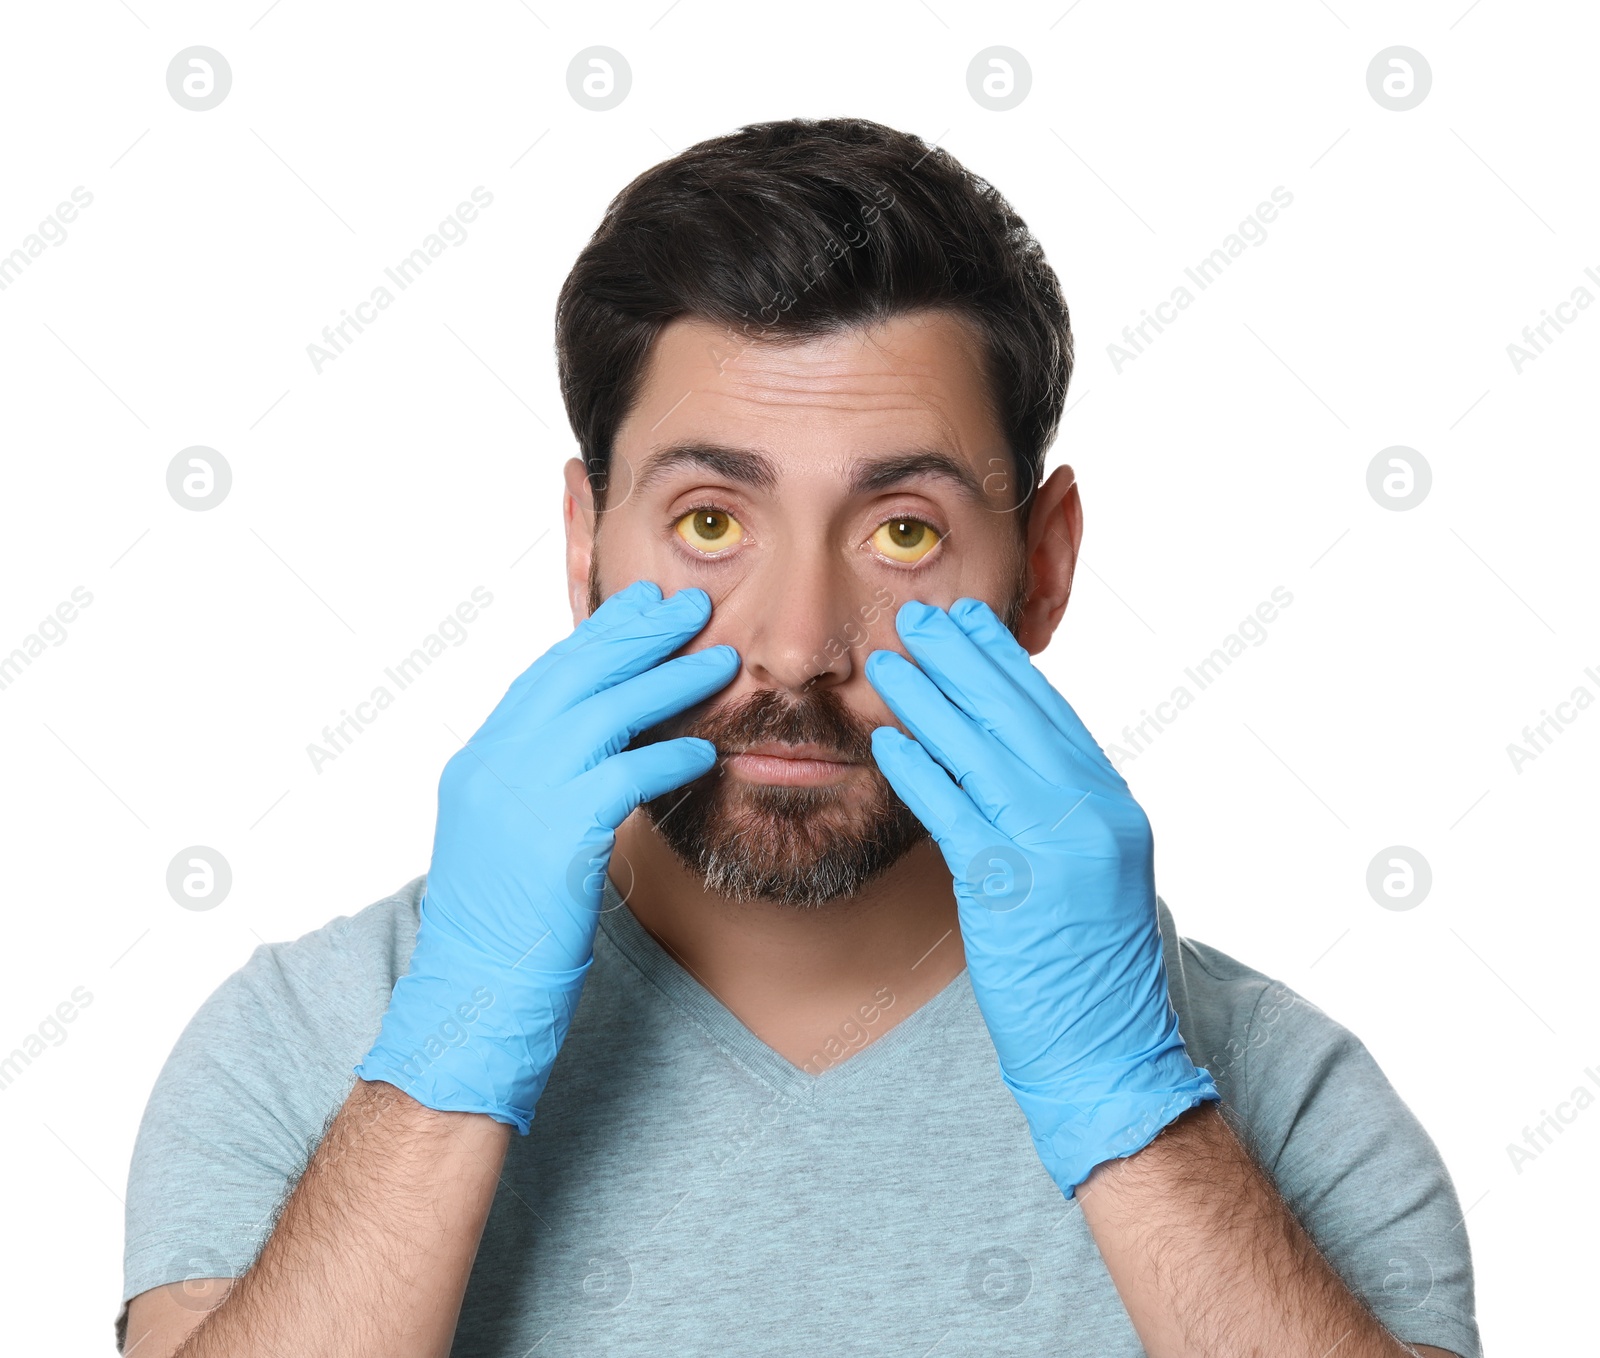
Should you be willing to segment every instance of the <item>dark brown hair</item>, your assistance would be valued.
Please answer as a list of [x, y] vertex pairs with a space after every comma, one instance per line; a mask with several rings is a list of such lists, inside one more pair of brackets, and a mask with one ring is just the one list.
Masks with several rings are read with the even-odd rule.
[[686, 315], [727, 327], [731, 357], [743, 343], [800, 341], [924, 308], [944, 308], [971, 324], [983, 347], [993, 408], [1015, 460], [1024, 523], [1062, 412], [1074, 356], [1068, 311], [1056, 276], [1031, 232], [999, 192], [943, 150], [873, 121], [838, 119], [761, 122], [700, 143], [642, 173], [615, 197], [562, 287], [557, 306], [556, 345], [563, 398], [599, 507], [603, 508], [608, 468], [616, 433], [638, 395], [650, 347], [664, 325]]

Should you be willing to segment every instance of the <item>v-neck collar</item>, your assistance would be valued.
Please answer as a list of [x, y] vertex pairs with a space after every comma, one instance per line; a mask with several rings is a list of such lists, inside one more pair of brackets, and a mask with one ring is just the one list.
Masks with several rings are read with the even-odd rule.
[[600, 926], [608, 940], [729, 1058], [776, 1092], [800, 1102], [813, 1103], [870, 1077], [898, 1053], [940, 1029], [962, 1005], [975, 1003], [965, 967], [943, 989], [864, 1048], [814, 1077], [765, 1044], [646, 931], [607, 877], [604, 888]]

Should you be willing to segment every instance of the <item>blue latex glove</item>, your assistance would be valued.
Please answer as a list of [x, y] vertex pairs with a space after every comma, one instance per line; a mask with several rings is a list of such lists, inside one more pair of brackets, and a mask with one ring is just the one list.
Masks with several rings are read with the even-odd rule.
[[898, 610], [897, 630], [916, 665], [895, 652], [875, 651], [867, 658], [866, 676], [915, 740], [888, 726], [873, 731], [873, 754], [885, 777], [934, 836], [953, 875], [970, 981], [995, 1045], [1003, 1078], [1024, 1111], [1041, 1161], [1068, 1198], [1098, 1164], [1139, 1151], [1182, 1111], [1218, 1096], [1213, 1080], [1189, 1059], [1170, 1000], [1157, 919], [1151, 830], [1145, 813], [1077, 716], [986, 604], [961, 598], [947, 612], [913, 600]]
[[396, 983], [377, 1040], [355, 1074], [395, 1085], [431, 1108], [484, 1113], [525, 1133], [571, 1021], [592, 950], [614, 831], [636, 806], [706, 774], [717, 758], [711, 742], [689, 736], [624, 751], [633, 736], [721, 690], [738, 671], [737, 652], [723, 645], [667, 660], [705, 626], [712, 608], [705, 591], [686, 587], [663, 601], [658, 585], [641, 580], [618, 592], [518, 678], [470, 742], [449, 760], [440, 779], [435, 841], [410, 971]]

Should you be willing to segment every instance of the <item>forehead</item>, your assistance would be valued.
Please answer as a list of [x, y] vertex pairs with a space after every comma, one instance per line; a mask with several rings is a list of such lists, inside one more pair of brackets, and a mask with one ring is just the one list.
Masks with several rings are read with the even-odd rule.
[[993, 416], [980, 343], [969, 325], [951, 313], [926, 311], [798, 342], [752, 341], [720, 325], [697, 318], [679, 318], [663, 328], [651, 349], [639, 398], [618, 432], [617, 446], [632, 458], [669, 443], [697, 437], [818, 461], [913, 446], [941, 448], [980, 464], [1001, 445], [1004, 437]]

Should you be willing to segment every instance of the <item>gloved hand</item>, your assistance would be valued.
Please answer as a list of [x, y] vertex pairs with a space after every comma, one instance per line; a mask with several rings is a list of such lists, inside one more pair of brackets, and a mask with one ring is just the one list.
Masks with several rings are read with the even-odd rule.
[[1146, 815], [1080, 720], [987, 605], [963, 598], [946, 611], [910, 600], [897, 612], [897, 630], [916, 665], [895, 652], [875, 651], [867, 659], [866, 677], [916, 740], [887, 725], [872, 732], [874, 757], [886, 778], [935, 838], [953, 875], [970, 980], [999, 1057], [1001, 1072], [1027, 1118], [1041, 1161], [1068, 1198], [1098, 1164], [1139, 1151], [1184, 1110], [1219, 1096], [1211, 1076], [1190, 1061], [1169, 996], [1157, 919], [1151, 830]]
[[719, 645], [660, 663], [704, 628], [712, 610], [705, 591], [688, 587], [663, 600], [659, 586], [640, 580], [618, 592], [517, 678], [471, 741], [449, 760], [441, 776], [434, 847], [410, 971], [396, 983], [375, 1044], [355, 1074], [393, 1084], [431, 1108], [485, 1113], [528, 1134], [536, 1103], [569, 1027], [592, 950], [614, 831], [636, 806], [706, 774], [717, 758], [712, 743], [688, 736], [623, 751], [636, 734], [710, 696], [733, 679], [739, 664], [734, 648]]

